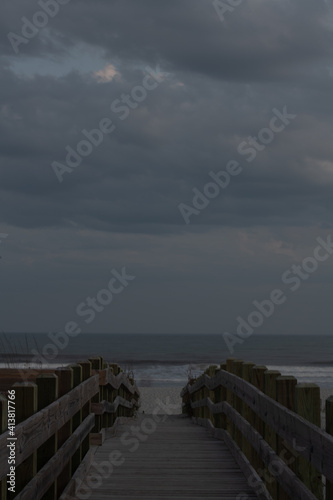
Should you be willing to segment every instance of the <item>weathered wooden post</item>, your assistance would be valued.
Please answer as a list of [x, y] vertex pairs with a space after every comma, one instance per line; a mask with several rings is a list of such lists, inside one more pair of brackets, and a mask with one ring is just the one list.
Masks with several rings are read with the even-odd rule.
[[[77, 364], [82, 367], [82, 381], [84, 381], [91, 377], [91, 362], [89, 361], [81, 361]], [[82, 460], [89, 450], [90, 444], [90, 442], [89, 433], [84, 439], [82, 443]], [[89, 401], [83, 406], [82, 411], [82, 421], [83, 421], [89, 416], [90, 412], [91, 402]]]
[[[88, 358], [91, 363], [91, 369], [97, 371], [101, 369], [101, 360], [98, 356], [93, 358]], [[101, 431], [102, 427], [102, 422], [101, 415], [96, 415], [95, 418], [95, 425], [92, 431], [92, 433], [98, 433]], [[101, 390], [99, 390], [99, 393], [94, 396], [91, 401], [93, 403], [97, 403], [101, 402]]]
[[[55, 372], [58, 377], [58, 394], [59, 398], [70, 392], [73, 387], [73, 371], [70, 367], [66, 369], [59, 369]], [[71, 461], [70, 459], [64, 466], [63, 470], [58, 477], [57, 482], [58, 495], [62, 495], [61, 494], [71, 479], [72, 476]], [[58, 432], [58, 450], [67, 440], [72, 434], [72, 419], [69, 419], [61, 428]]]
[[[333, 395], [326, 400], [325, 406], [326, 422], [326, 432], [331, 435], [333, 435]], [[333, 483], [326, 480], [326, 500], [333, 500]]]
[[[220, 385], [219, 388], [219, 397], [221, 402], [227, 400], [227, 392], [226, 388], [222, 385]], [[225, 430], [226, 430], [227, 426], [227, 422], [225, 413], [221, 413], [220, 416], [220, 427]], [[226, 371], [227, 366], [226, 362], [220, 364], [220, 370], [222, 370]]]
[[[77, 387], [82, 381], [82, 367], [77, 364], [69, 366], [73, 371], [73, 388]], [[72, 466], [72, 475], [80, 464], [82, 460], [82, 443], [73, 455], [71, 460]], [[73, 432], [79, 427], [82, 422], [82, 408], [80, 408], [78, 412], [73, 416]]]
[[[268, 370], [264, 372], [264, 390], [265, 394], [271, 398], [276, 401], [277, 397], [276, 384], [276, 379], [282, 374], [278, 371], [274, 370]], [[274, 476], [266, 469], [265, 472], [265, 483], [268, 491], [273, 499], [274, 500], [278, 500], [278, 487], [277, 482]], [[275, 453], [277, 453], [277, 436], [275, 432], [271, 427], [266, 424], [264, 434], [265, 432], [265, 441], [268, 443]]]
[[[42, 373], [36, 377], [37, 392], [38, 412], [58, 399], [58, 378], [56, 374]], [[56, 433], [48, 439], [45, 443], [38, 448], [37, 453], [37, 470], [39, 471], [56, 453], [58, 448], [57, 433]], [[56, 479], [47, 492], [43, 496], [43, 500], [57, 500], [57, 481]]]
[[[233, 439], [234, 438], [235, 428], [235, 426], [233, 422], [228, 418], [226, 419], [227, 425], [227, 431], [230, 435]], [[235, 358], [228, 358], [226, 361], [226, 371], [230, 373], [234, 372], [233, 371], [233, 362], [237, 359]], [[227, 391], [227, 402], [230, 406], [234, 407], [234, 395], [232, 391], [228, 390]]]
[[[237, 376], [241, 378], [242, 378], [242, 367], [245, 361], [237, 359], [233, 361], [232, 366], [232, 373]], [[234, 408], [241, 416], [242, 412], [242, 400], [238, 397], [234, 395]], [[242, 434], [240, 430], [235, 426], [235, 430], [234, 437], [236, 443], [241, 449], [242, 445]]]
[[[242, 365], [242, 378], [247, 382], [251, 383], [251, 371], [255, 364], [250, 362], [244, 362]], [[246, 419], [252, 426], [253, 418], [253, 412], [244, 401], [242, 404], [242, 415], [244, 419]], [[243, 436], [242, 443], [242, 451], [249, 461], [252, 459], [252, 447], [248, 441]]]
[[[6, 397], [1, 394], [0, 395], [0, 403], [1, 419], [1, 423], [0, 432], [1, 434], [7, 431], [8, 427], [7, 426], [8, 418], [7, 420], [8, 412], [8, 402]], [[1, 499], [6, 500], [7, 498], [7, 478], [6, 476], [2, 479], [1, 483], [0, 494]]]
[[[276, 378], [277, 401], [290, 410], [295, 411], [295, 388], [297, 384], [296, 378], [292, 376], [280, 376]], [[288, 466], [292, 471], [296, 473], [296, 459], [292, 460], [293, 457], [285, 458], [286, 453], [290, 452], [290, 446], [287, 447], [283, 442], [282, 438], [278, 437], [278, 453], [281, 458], [286, 462], [288, 459]], [[289, 497], [281, 486], [282, 485], [278, 484], [278, 500], [289, 500]]]
[[[264, 374], [267, 370], [266, 366], [259, 365], [255, 365], [251, 370], [251, 384], [255, 386], [258, 389], [263, 392], [264, 390]], [[264, 423], [260, 417], [253, 411], [253, 426], [256, 431], [262, 436], [264, 436], [264, 431], [265, 427]], [[252, 448], [252, 464], [258, 473], [259, 470], [264, 470], [264, 465], [257, 452]]]
[[[22, 382], [13, 384], [12, 389], [15, 389], [16, 415], [16, 424], [23, 422], [25, 420], [37, 412], [37, 384], [30, 382]], [[10, 499], [14, 498], [17, 494], [23, 490], [23, 489], [37, 473], [37, 451], [35, 451], [16, 468], [16, 489], [13, 497], [12, 493], [8, 493], [8, 498]]]
[[[305, 383], [296, 385], [295, 390], [295, 411], [304, 418], [320, 428], [321, 427], [320, 388], [317, 384], [303, 384]], [[323, 500], [323, 495], [322, 478], [320, 473], [303, 457], [299, 456], [296, 461], [297, 475], [308, 488], [318, 499]]]
[[[209, 410], [208, 406], [206, 407], [207, 411], [205, 417], [206, 418], [210, 419], [213, 425], [215, 426], [215, 418], [213, 413]], [[208, 372], [207, 375], [212, 379], [214, 378], [215, 374], [215, 368], [217, 368], [213, 365], [210, 365], [207, 371]], [[208, 397], [214, 404], [214, 391], [207, 388], [205, 397]]]

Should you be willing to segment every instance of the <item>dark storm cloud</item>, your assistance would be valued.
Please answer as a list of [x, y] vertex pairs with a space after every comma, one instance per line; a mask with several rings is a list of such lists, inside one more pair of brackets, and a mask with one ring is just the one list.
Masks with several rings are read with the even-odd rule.
[[[321, 0], [254, 0], [242, 3], [221, 22], [212, 2], [204, 0], [136, 1], [69, 0], [52, 19], [15, 54], [7, 36], [9, 32], [21, 34], [23, 17], [31, 20], [42, 4], [31, 0], [6, 1], [2, 4], [0, 50], [0, 154], [1, 232], [10, 234], [1, 247], [1, 253], [10, 247], [9, 267], [1, 277], [10, 281], [10, 295], [17, 290], [22, 314], [19, 325], [37, 325], [34, 318], [41, 316], [38, 328], [45, 330], [51, 317], [60, 329], [83, 294], [103, 286], [105, 269], [127, 263], [140, 278], [122, 307], [131, 311], [130, 319], [118, 313], [115, 330], [152, 331], [159, 328], [160, 314], [165, 318], [164, 329], [172, 326], [168, 306], [179, 320], [179, 331], [199, 331], [206, 327], [205, 315], [212, 313], [211, 332], [219, 329], [221, 300], [227, 313], [236, 315], [269, 284], [271, 289], [292, 260], [310, 254], [315, 238], [331, 227], [333, 171], [332, 154], [333, 113], [331, 60], [332, 56], [332, 10]], [[186, 226], [178, 207], [181, 202], [191, 206], [195, 188], [202, 192], [211, 172], [223, 171], [230, 160], [238, 161], [243, 171]], [[111, 118], [116, 127], [60, 184], [51, 166], [54, 161], [64, 163], [67, 145], [75, 150], [84, 130], [95, 129], [103, 118]], [[269, 126], [273, 111], [285, 108], [296, 116], [250, 163], [239, 151], [239, 145]], [[142, 83], [148, 67], [169, 74], [124, 120], [110, 110], [111, 103]], [[96, 74], [96, 63], [105, 76], [103, 83]], [[152, 306], [156, 312], [151, 326], [148, 319]], [[94, 329], [109, 330], [103, 320]], [[52, 300], [45, 302], [44, 286]], [[90, 51], [96, 55], [96, 60], [89, 60]], [[25, 298], [34, 285], [37, 291]], [[112, 69], [119, 73], [111, 80]], [[14, 305], [9, 297], [8, 310]], [[44, 314], [38, 308], [44, 303]]]

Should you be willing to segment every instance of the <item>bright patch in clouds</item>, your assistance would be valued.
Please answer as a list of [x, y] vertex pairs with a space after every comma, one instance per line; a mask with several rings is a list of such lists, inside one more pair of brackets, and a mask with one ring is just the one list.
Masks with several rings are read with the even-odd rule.
[[120, 74], [115, 68], [112, 64], [107, 64], [103, 69], [98, 71], [94, 73], [94, 76], [99, 83], [104, 83], [112, 81], [116, 76], [120, 76]]

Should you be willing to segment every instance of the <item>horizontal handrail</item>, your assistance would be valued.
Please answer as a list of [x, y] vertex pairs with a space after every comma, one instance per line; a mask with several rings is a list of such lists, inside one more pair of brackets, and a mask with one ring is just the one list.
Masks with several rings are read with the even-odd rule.
[[130, 409], [131, 408], [136, 404], [136, 400], [134, 398], [130, 401], [127, 400], [119, 396], [117, 396], [113, 403], [110, 403], [104, 400], [98, 403], [92, 403], [91, 408], [92, 412], [96, 414], [97, 415], [101, 415], [105, 413], [111, 413], [111, 414], [116, 412], [119, 406], [125, 407]]
[[[43, 444], [69, 420], [99, 391], [99, 379], [98, 375], [94, 375], [80, 384], [69, 392], [16, 426], [15, 432], [16, 442], [16, 467], [18, 466]], [[8, 433], [6, 432], [0, 436], [0, 480], [7, 474], [8, 458], [7, 450], [8, 438]]]
[[[333, 481], [333, 437], [321, 429], [269, 397], [251, 384], [237, 376], [221, 369], [212, 379], [206, 373], [196, 382], [192, 385], [188, 384], [182, 391], [180, 395], [184, 396], [188, 391], [191, 395], [204, 387], [210, 390], [214, 390], [221, 385], [241, 399], [266, 423], [278, 434], [292, 446], [296, 441], [301, 449], [298, 450], [302, 456], [331, 481]], [[216, 412], [220, 412], [220, 407]]]
[[15, 500], [30, 500], [33, 498], [41, 498], [48, 490], [62, 470], [64, 465], [73, 455], [79, 447], [83, 440], [94, 426], [95, 418], [93, 414], [90, 414], [73, 433], [70, 437], [58, 451], [34, 477], [22, 491], [15, 498]]
[[209, 397], [190, 404], [192, 408], [198, 408], [206, 405], [213, 414], [223, 413], [233, 421], [233, 422], [252, 446], [259, 454], [264, 463], [268, 466], [274, 463], [274, 467], [279, 470], [279, 474], [277, 478], [278, 482], [283, 486], [288, 495], [297, 500], [316, 500], [316, 496], [311, 493], [301, 480], [291, 470], [288, 466], [274, 451], [264, 439], [259, 432], [256, 431], [247, 420], [246, 420], [230, 405], [226, 401], [214, 404]]

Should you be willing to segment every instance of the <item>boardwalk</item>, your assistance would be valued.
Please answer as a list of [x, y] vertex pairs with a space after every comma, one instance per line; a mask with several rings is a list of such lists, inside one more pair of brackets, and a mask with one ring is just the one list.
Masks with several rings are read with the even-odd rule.
[[[170, 500], [190, 499], [204, 500], [229, 499], [235, 500], [240, 493], [245, 493], [238, 498], [258, 498], [249, 488], [243, 474], [224, 443], [209, 436], [205, 429], [192, 423], [190, 419], [177, 415], [165, 416], [166, 420], [157, 424], [154, 432], [149, 435], [143, 433], [147, 438], [136, 447], [130, 426], [140, 427], [144, 418], [150, 418], [146, 414], [137, 420], [131, 420], [126, 424], [118, 427], [115, 437], [108, 437], [95, 454], [95, 463], [107, 462], [112, 451], [119, 450], [124, 464], [115, 467], [111, 475], [103, 479], [98, 487], [91, 489], [91, 498], [95, 500], [130, 500], [157, 499]], [[96, 479], [96, 468], [91, 466], [86, 480], [92, 485]], [[82, 498], [88, 498], [86, 489], [82, 489]]]

